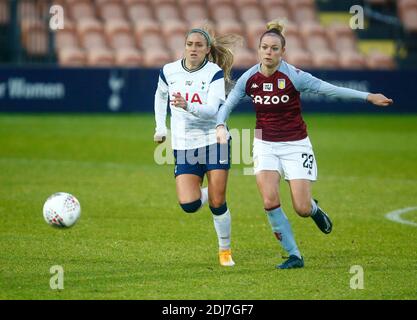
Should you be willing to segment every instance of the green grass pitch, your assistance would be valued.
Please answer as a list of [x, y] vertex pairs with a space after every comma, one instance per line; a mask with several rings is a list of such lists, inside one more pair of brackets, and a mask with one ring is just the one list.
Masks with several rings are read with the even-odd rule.
[[[319, 179], [313, 188], [313, 194], [333, 219], [334, 229], [330, 235], [321, 234], [311, 219], [299, 218], [292, 209], [287, 183], [281, 182], [282, 204], [290, 220], [306, 265], [302, 270], [275, 270], [275, 265], [281, 262], [283, 253], [270, 230], [255, 183], [254, 176], [243, 175], [244, 165], [233, 165], [230, 175], [227, 194], [232, 216], [232, 244], [236, 267], [224, 269], [218, 265], [217, 242], [210, 212], [208, 207], [193, 215], [183, 213], [177, 203], [172, 165], [156, 166], [153, 156], [155, 146], [153, 139], [154, 122], [152, 115], [14, 115], [2, 114], [0, 120], [0, 299], [417, 299], [417, 227], [388, 221], [384, 214], [398, 209], [417, 206], [417, 116], [365, 115], [306, 115], [305, 118], [318, 162]], [[71, 192], [79, 199], [82, 207], [82, 217], [72, 229], [60, 230], [48, 226], [42, 218], [42, 206], [48, 196], [59, 191]], [[64, 273], [64, 288], [56, 291], [50, 288], [50, 268], [56, 265], [62, 266]], [[229, 125], [233, 128], [254, 128], [254, 115], [233, 115]], [[364, 289], [351, 289], [350, 283], [355, 274], [349, 272], [356, 264], [363, 268]], [[417, 223], [417, 209], [403, 214], [402, 219]]]

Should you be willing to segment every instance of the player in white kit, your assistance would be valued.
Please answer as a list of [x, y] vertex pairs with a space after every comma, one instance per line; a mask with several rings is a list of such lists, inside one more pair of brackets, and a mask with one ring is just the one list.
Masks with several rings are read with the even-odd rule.
[[312, 199], [311, 182], [317, 180], [317, 169], [314, 152], [307, 133], [306, 125], [301, 116], [301, 107], [300, 92], [310, 92], [351, 99], [357, 99], [370, 102], [378, 106], [388, 106], [394, 102], [381, 94], [374, 94], [335, 86], [312, 76], [285, 62], [282, 58], [285, 51], [285, 39], [282, 33], [283, 27], [278, 21], [273, 21], [268, 24], [267, 29], [261, 37], [258, 50], [260, 63], [251, 68], [241, 76], [218, 113], [218, 138], [221, 143], [226, 137], [225, 121], [232, 110], [246, 94], [252, 99], [256, 114], [256, 133], [253, 150], [254, 166], [258, 188], [262, 196], [264, 207], [273, 231], [278, 240], [289, 255], [289, 259], [276, 267], [280, 269], [288, 269], [304, 267], [304, 262], [294, 238], [288, 219], [282, 209], [279, 194], [279, 184], [281, 177], [288, 181], [294, 209], [301, 217], [311, 217], [322, 232], [326, 234], [330, 233], [332, 229], [332, 223], [328, 215], [317, 205], [317, 201]]
[[[154, 140], [160, 143], [164, 141], [167, 135], [166, 118], [168, 100], [171, 113], [171, 127], [172, 149], [174, 149], [176, 188], [179, 204], [184, 211], [188, 213], [196, 212], [208, 201], [213, 217], [219, 245], [219, 261], [222, 266], [233, 266], [234, 262], [231, 254], [231, 215], [226, 203], [226, 189], [228, 174], [230, 168], [229, 143], [222, 145], [217, 143], [215, 126], [218, 109], [225, 100], [225, 86], [230, 81], [230, 72], [233, 61], [233, 53], [227, 48], [226, 43], [233, 40], [232, 36], [216, 38], [211, 36], [208, 31], [201, 29], [193, 29], [186, 35], [184, 59], [167, 64], [161, 69], [155, 99], [155, 113], [156, 127]], [[207, 188], [201, 188], [205, 174], [209, 183]]]

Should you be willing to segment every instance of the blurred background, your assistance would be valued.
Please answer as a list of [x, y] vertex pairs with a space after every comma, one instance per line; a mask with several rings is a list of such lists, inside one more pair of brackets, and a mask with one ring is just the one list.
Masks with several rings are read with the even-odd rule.
[[[184, 45], [184, 36], [188, 30], [207, 21], [218, 34], [236, 33], [243, 36], [246, 43], [235, 51], [234, 76], [238, 77], [244, 69], [257, 63], [257, 49], [259, 37], [265, 30], [266, 22], [277, 18], [286, 20], [287, 51], [285, 59], [290, 63], [328, 81], [355, 89], [384, 91], [387, 95], [398, 95], [402, 90], [397, 111], [414, 111], [415, 107], [406, 105], [409, 98], [403, 94], [414, 89], [407, 86], [416, 80], [417, 60], [417, 0], [367, 0], [361, 1], [339, 0], [96, 0], [0, 0], [0, 60], [2, 71], [0, 82], [0, 111], [19, 111], [30, 110], [53, 111], [57, 110], [78, 111], [126, 111], [151, 110], [157, 79], [157, 68], [182, 57]], [[74, 101], [73, 95], [83, 96], [83, 87], [86, 94], [98, 90], [100, 95], [111, 96], [106, 102], [100, 101], [100, 97], [95, 98], [95, 104]], [[327, 105], [331, 100], [306, 96], [306, 110], [322, 109], [318, 104]], [[26, 107], [19, 97], [27, 90], [36, 100]], [[41, 99], [45, 100], [40, 108], [36, 108]], [[134, 92], [126, 94], [126, 90], [138, 91], [133, 98]], [[324, 111], [334, 108], [331, 103]], [[95, 88], [87, 89], [91, 84], [96, 84]], [[144, 103], [138, 107], [138, 99]], [[352, 28], [352, 21], [358, 28]]]

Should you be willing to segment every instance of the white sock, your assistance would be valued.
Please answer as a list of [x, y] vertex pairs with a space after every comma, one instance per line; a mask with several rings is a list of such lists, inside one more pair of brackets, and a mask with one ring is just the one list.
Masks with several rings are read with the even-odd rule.
[[229, 209], [223, 214], [221, 215], [213, 215], [214, 224], [215, 228], [218, 238], [219, 247], [221, 250], [230, 249], [231, 245], [231, 215]]
[[206, 188], [201, 188], [201, 198], [200, 198], [202, 205], [201, 203], [201, 208], [206, 202], [207, 204], [208, 198], [208, 187], [204, 187]]

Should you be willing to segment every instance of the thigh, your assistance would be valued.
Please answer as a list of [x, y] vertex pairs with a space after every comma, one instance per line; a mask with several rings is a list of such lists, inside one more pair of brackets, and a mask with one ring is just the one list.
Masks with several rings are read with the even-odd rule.
[[192, 174], [183, 174], [176, 176], [176, 186], [177, 196], [180, 203], [189, 203], [200, 199], [201, 195], [200, 187], [203, 180], [200, 176]]
[[208, 186], [209, 202], [210, 206], [214, 207], [218, 207], [225, 203], [226, 199], [226, 192], [228, 176], [228, 170], [218, 169], [214, 170], [207, 171]]
[[280, 175], [278, 171], [272, 170], [265, 170], [259, 171], [256, 175], [256, 180], [258, 188], [263, 200], [264, 206], [267, 209], [280, 205], [279, 192]]

